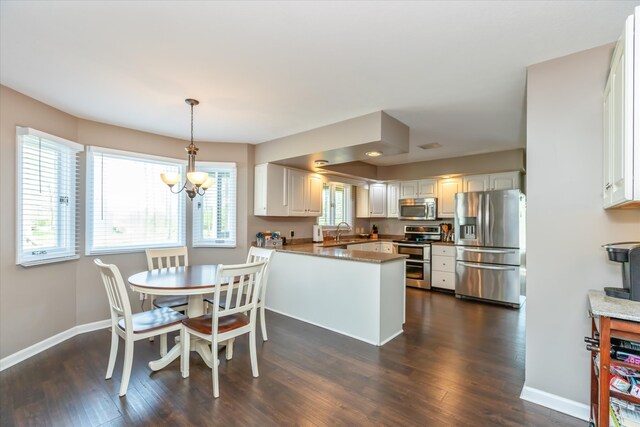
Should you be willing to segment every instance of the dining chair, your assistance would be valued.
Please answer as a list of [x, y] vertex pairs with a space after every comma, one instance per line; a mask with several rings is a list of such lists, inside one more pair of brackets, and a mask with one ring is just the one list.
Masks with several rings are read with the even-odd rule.
[[[210, 342], [214, 357], [212, 361], [213, 393], [215, 398], [219, 397], [218, 367], [219, 363], [217, 353], [218, 344], [226, 341], [231, 342], [237, 337], [248, 333], [251, 364], [253, 377], [259, 377], [256, 350], [256, 326], [258, 305], [266, 264], [265, 260], [252, 263], [233, 265], [220, 265], [216, 273], [214, 300], [219, 301], [224, 298], [224, 304], [212, 304], [212, 313], [193, 318], [182, 319], [181, 340], [183, 352], [181, 356], [181, 369], [183, 378], [187, 378], [189, 374], [189, 364], [191, 335]], [[227, 345], [226, 354], [226, 359], [230, 360], [234, 354], [232, 346]]]
[[[146, 251], [148, 270], [172, 267], [185, 266], [189, 266], [187, 247], [177, 247], [173, 248], [147, 249]], [[158, 296], [150, 295], [151, 307], [161, 308], [166, 307], [179, 311], [186, 311], [188, 302], [188, 296]]]
[[107, 370], [105, 379], [111, 379], [113, 372], [118, 351], [119, 337], [125, 341], [124, 363], [119, 396], [124, 396], [127, 391], [132, 367], [134, 346], [135, 341], [146, 339], [152, 336], [161, 335], [165, 338], [163, 340], [166, 344], [166, 333], [181, 330], [181, 321], [187, 319], [185, 315], [169, 308], [165, 307], [148, 311], [132, 314], [129, 297], [121, 274], [117, 266], [113, 264], [105, 264], [99, 259], [95, 259], [94, 262], [98, 268], [107, 294], [110, 307], [111, 319], [111, 347]]
[[[266, 327], [265, 306], [265, 300], [268, 278], [271, 258], [275, 254], [276, 250], [256, 247], [251, 247], [248, 254], [246, 263], [250, 263], [264, 261], [266, 265], [262, 281], [262, 289], [258, 301], [258, 306], [260, 313], [260, 321], [262, 336], [264, 341], [268, 340]], [[206, 303], [213, 305], [214, 301], [214, 298], [205, 298]]]

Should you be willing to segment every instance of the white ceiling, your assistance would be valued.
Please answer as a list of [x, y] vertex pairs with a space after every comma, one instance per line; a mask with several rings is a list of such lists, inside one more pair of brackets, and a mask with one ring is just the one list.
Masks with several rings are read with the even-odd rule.
[[[202, 101], [195, 111], [195, 140], [258, 143], [377, 111], [383, 110], [411, 127], [411, 153], [379, 158], [370, 162], [383, 165], [524, 147], [526, 66], [617, 40], [626, 17], [640, 1], [430, 1], [274, 2], [136, 1], [0, 1], [0, 83], [78, 117], [185, 139], [189, 139], [189, 107], [182, 101], [189, 96]], [[443, 147], [425, 151], [416, 146], [438, 141]]]

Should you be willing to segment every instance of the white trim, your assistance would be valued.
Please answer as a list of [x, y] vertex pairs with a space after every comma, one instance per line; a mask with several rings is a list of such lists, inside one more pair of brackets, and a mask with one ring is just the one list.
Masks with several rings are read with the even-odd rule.
[[185, 165], [187, 164], [187, 160], [177, 158], [167, 157], [143, 153], [131, 151], [121, 150], [97, 146], [87, 146], [85, 150], [89, 153], [93, 152], [98, 153], [102, 153], [120, 156], [124, 158], [138, 158], [155, 161], [162, 163], [176, 164]]
[[226, 162], [204, 161], [197, 161], [198, 169], [199, 170], [206, 168], [217, 169], [215, 170], [222, 169], [229, 170], [233, 169], [237, 169], [237, 162]]
[[0, 359], [0, 372], [52, 347], [80, 334], [94, 331], [110, 327], [111, 323], [111, 319], [107, 319], [86, 324], [78, 325], [19, 351], [10, 355]]
[[559, 396], [524, 385], [520, 397], [522, 399], [551, 409], [571, 416], [583, 420], [588, 421], [590, 418], [590, 409], [588, 405]]
[[390, 341], [404, 332], [401, 330], [389, 338], [384, 341], [380, 344], [374, 341], [371, 341], [358, 336], [354, 335], [332, 328], [304, 319], [270, 308], [265, 306], [265, 309], [299, 321], [319, 327], [323, 329], [327, 330], [370, 344], [376, 346], [381, 346]]
[[84, 151], [84, 145], [53, 135], [31, 128], [26, 127], [16, 126], [16, 134], [18, 137], [24, 135], [29, 135], [44, 139], [50, 140], [51, 141], [79, 151]]

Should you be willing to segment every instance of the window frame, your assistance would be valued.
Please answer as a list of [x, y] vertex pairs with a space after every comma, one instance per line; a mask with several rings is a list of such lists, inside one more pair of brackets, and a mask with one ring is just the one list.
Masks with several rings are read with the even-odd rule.
[[[177, 219], [178, 241], [163, 244], [155, 243], [144, 243], [128, 246], [113, 246], [106, 248], [97, 248], [93, 247], [94, 240], [93, 219], [94, 208], [92, 195], [94, 179], [93, 163], [95, 155], [102, 153], [127, 159], [145, 161], [151, 163], [166, 164], [172, 166], [178, 166], [181, 177], [185, 180], [186, 174], [186, 161], [173, 158], [96, 146], [86, 146], [86, 163], [85, 222], [85, 255], [89, 256], [107, 254], [116, 254], [142, 252], [150, 248], [163, 248], [181, 246], [186, 246], [186, 194], [182, 192], [178, 194], [172, 194], [172, 197], [179, 197], [178, 214]], [[144, 184], [134, 183], [133, 192], [137, 188], [144, 188]], [[165, 185], [167, 193], [171, 193], [169, 188]], [[159, 174], [156, 179], [161, 182]]]
[[[16, 265], [27, 267], [37, 265], [67, 261], [79, 258], [78, 241], [78, 219], [79, 163], [79, 155], [84, 149], [84, 145], [31, 128], [16, 126], [16, 234], [15, 246], [16, 252]], [[65, 162], [65, 170], [55, 167], [58, 197], [68, 197], [67, 205], [71, 207], [64, 212], [61, 208], [59, 201], [56, 209], [55, 222], [57, 232], [61, 223], [66, 225], [62, 233], [55, 233], [56, 245], [52, 248], [44, 248], [40, 251], [32, 250], [26, 250], [23, 240], [25, 222], [23, 204], [25, 198], [24, 185], [24, 152], [25, 140], [27, 136], [38, 138], [40, 147], [43, 139], [54, 149], [58, 163]]]
[[197, 234], [202, 231], [202, 225], [203, 216], [199, 208], [198, 203], [202, 203], [202, 197], [206, 197], [210, 193], [214, 186], [207, 190], [204, 196], [198, 196], [193, 200], [192, 211], [192, 248], [236, 248], [238, 240], [238, 222], [237, 218], [238, 212], [238, 170], [236, 162], [211, 162], [203, 161], [197, 163], [197, 170], [210, 173], [225, 171], [231, 171], [233, 174], [233, 187], [234, 191], [233, 198], [233, 239], [225, 243], [216, 243], [219, 239], [207, 239]]

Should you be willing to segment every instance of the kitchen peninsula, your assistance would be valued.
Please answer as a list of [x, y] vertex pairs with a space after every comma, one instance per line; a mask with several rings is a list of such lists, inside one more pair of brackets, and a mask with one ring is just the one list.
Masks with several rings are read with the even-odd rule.
[[266, 299], [267, 309], [376, 345], [381, 346], [403, 332], [402, 326], [405, 318], [405, 276], [404, 255], [354, 250], [342, 247], [327, 247], [320, 244], [302, 244], [286, 246], [278, 249], [271, 262]]

